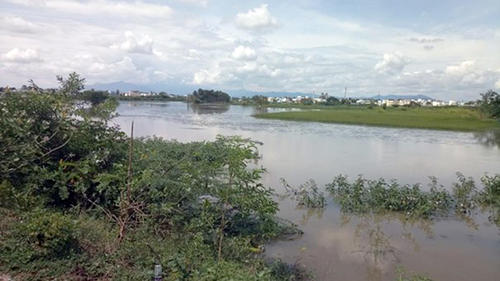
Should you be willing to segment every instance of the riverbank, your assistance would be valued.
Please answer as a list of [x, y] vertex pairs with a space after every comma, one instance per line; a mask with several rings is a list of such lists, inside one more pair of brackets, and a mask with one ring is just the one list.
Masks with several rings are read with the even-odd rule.
[[461, 131], [479, 131], [491, 129], [500, 128], [500, 122], [484, 117], [477, 109], [469, 108], [452, 107], [440, 108], [389, 108], [385, 109], [379, 108], [353, 107], [333, 107], [327, 108], [323, 107], [321, 108], [312, 108], [308, 110], [288, 112], [270, 113], [254, 114], [256, 118], [315, 122], [334, 123], [388, 127], [412, 128]]

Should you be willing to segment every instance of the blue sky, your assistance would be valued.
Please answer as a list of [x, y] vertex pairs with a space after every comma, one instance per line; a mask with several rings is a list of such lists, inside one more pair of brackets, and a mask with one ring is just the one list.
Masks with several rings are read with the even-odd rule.
[[204, 0], [139, 1], [79, 0], [2, 0], [0, 7], [0, 84], [19, 86], [32, 78], [44, 87], [55, 86], [55, 75], [77, 71], [87, 78], [89, 84], [121, 81], [143, 85], [164, 85], [168, 92], [170, 87], [187, 89], [202, 87], [228, 90], [243, 89], [254, 91], [327, 92], [333, 95], [342, 95], [344, 87], [348, 87], [350, 94], [357, 96], [370, 96], [374, 94], [424, 94], [443, 99], [476, 99], [479, 93], [491, 89], [500, 89], [500, 1], [280, 1], [226, 1]]

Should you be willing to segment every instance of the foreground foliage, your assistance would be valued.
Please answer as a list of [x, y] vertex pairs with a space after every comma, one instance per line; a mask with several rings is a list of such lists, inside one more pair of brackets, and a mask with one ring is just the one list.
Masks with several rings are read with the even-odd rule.
[[264, 169], [258, 167], [251, 169], [248, 164], [258, 159], [257, 143], [238, 137], [219, 137], [213, 142], [182, 143], [155, 138], [132, 140], [117, 128], [108, 125], [107, 121], [112, 115], [112, 104], [102, 100], [100, 94], [89, 92], [89, 102], [79, 100], [84, 80], [73, 74], [68, 79], [60, 78], [61, 88], [55, 94], [36, 91], [2, 95], [0, 99], [0, 145], [5, 148], [0, 151], [0, 270], [20, 280], [147, 280], [151, 278], [154, 264], [162, 264], [164, 269], [164, 280], [288, 280], [300, 277], [302, 273], [266, 262], [260, 256], [262, 243], [294, 228], [277, 221], [275, 215], [278, 206], [271, 198], [271, 190], [261, 185], [259, 181]]

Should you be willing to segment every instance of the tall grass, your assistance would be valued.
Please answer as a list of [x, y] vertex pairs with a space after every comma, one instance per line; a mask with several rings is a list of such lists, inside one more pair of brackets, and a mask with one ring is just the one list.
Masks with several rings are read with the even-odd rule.
[[500, 122], [484, 117], [479, 110], [470, 108], [453, 107], [437, 108], [390, 108], [386, 109], [378, 108], [371, 109], [363, 107], [341, 107], [337, 108], [333, 107], [330, 109], [322, 108], [321, 110], [309, 111], [300, 111], [256, 114], [254, 116], [258, 118], [275, 119], [297, 121], [308, 121], [330, 123], [355, 124], [373, 126], [398, 127], [463, 131], [478, 131], [500, 127]]

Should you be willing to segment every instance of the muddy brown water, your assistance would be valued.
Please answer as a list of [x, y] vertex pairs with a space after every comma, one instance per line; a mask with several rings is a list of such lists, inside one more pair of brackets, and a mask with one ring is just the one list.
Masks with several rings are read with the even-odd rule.
[[[372, 127], [255, 119], [251, 115], [261, 110], [252, 107], [234, 106], [190, 106], [184, 103], [132, 102], [121, 102], [117, 112], [121, 115], [112, 121], [128, 132], [131, 121], [135, 122], [134, 135], [139, 136], [159, 136], [184, 142], [215, 139], [217, 135], [238, 135], [264, 142], [260, 149], [262, 158], [259, 164], [268, 169], [263, 179], [263, 183], [276, 189], [276, 193], [284, 193], [278, 179], [285, 178], [291, 185], [298, 185], [312, 178], [322, 187], [340, 173], [355, 177], [360, 174], [368, 178], [379, 178], [395, 179], [404, 184], [429, 183], [428, 176], [436, 176], [441, 184], [448, 188], [455, 179], [457, 170], [478, 180], [485, 173], [493, 174], [500, 172], [500, 133], [472, 133]], [[420, 273], [440, 281], [477, 280], [500, 280], [500, 229], [488, 221], [488, 213], [476, 212], [466, 219], [451, 217], [432, 220], [421, 220], [409, 221], [395, 214], [358, 216], [343, 214], [331, 199], [324, 210], [299, 209], [294, 202], [288, 199], [278, 200], [280, 205], [279, 216], [294, 222], [305, 232], [299, 239], [275, 241], [266, 247], [266, 255], [280, 258], [284, 261], [303, 265], [313, 272], [316, 280], [395, 280], [397, 267], [403, 266], [406, 270]], [[286, 109], [264, 109], [268, 111], [278, 111]]]

